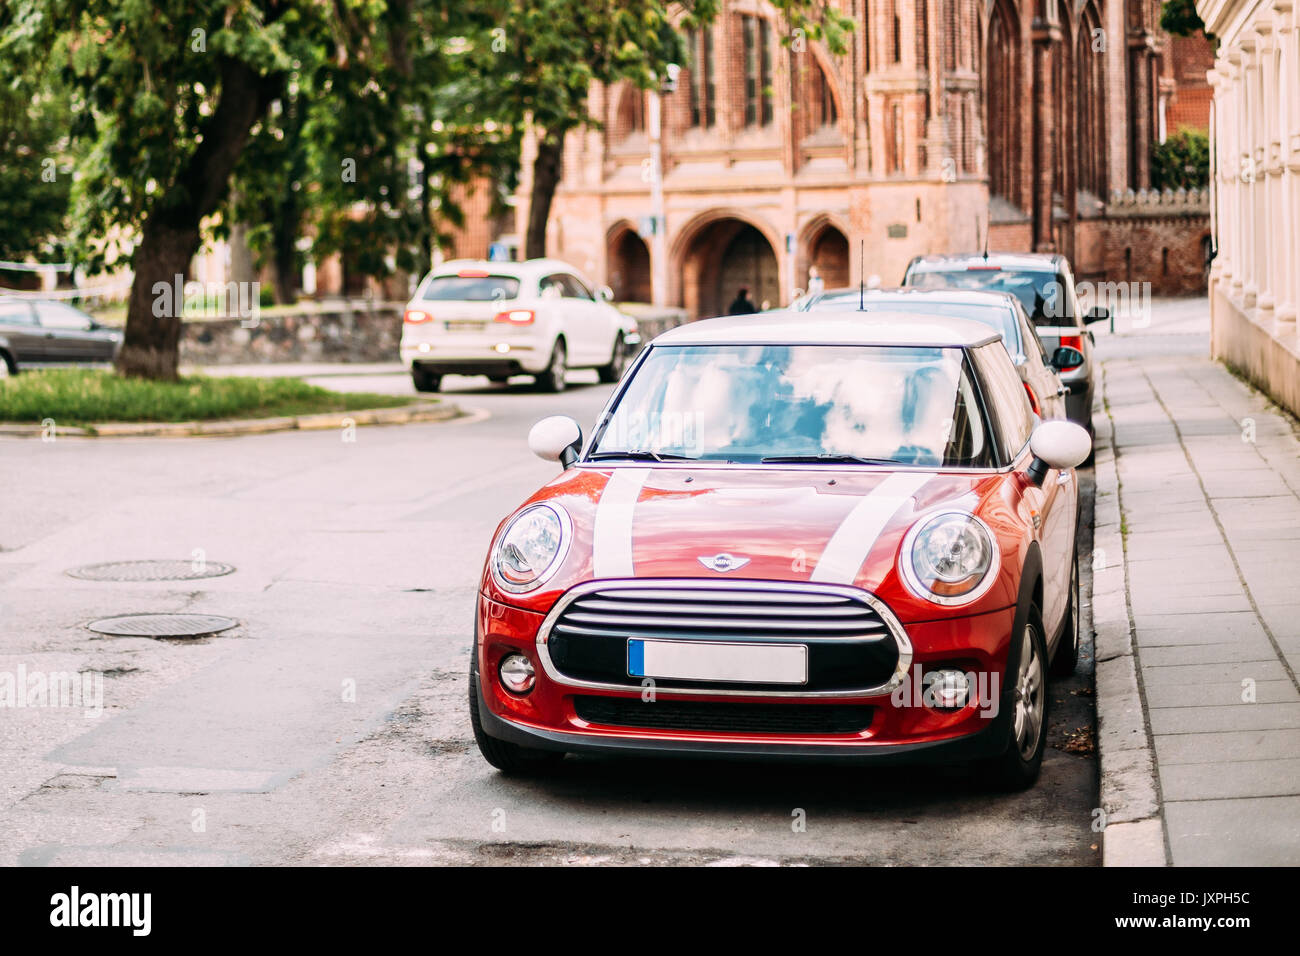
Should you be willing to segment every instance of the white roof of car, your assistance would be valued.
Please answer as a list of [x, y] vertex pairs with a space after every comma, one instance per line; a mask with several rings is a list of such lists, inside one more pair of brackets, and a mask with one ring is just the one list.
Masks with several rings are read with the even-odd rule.
[[495, 275], [517, 276], [526, 274], [539, 273], [565, 272], [580, 275], [579, 271], [572, 265], [557, 259], [539, 258], [525, 261], [463, 259], [446, 261], [431, 272], [434, 276], [454, 275], [463, 270], [483, 271]]
[[669, 330], [653, 340], [654, 345], [797, 344], [907, 346], [968, 348], [999, 341], [1000, 335], [982, 322], [948, 316], [882, 311], [861, 312], [819, 311], [802, 312], [781, 310], [769, 312], [696, 321]]

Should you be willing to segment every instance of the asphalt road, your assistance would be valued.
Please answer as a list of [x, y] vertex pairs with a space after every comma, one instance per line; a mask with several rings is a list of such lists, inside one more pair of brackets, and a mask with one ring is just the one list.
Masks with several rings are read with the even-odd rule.
[[[0, 864], [180, 864], [665, 863], [1096, 864], [1097, 765], [1092, 751], [1091, 640], [1078, 676], [1053, 686], [1050, 746], [1037, 788], [1012, 796], [982, 793], [962, 769], [876, 770], [570, 758], [552, 779], [525, 781], [502, 778], [480, 759], [472, 741], [465, 702], [475, 585], [492, 528], [556, 469], [526, 452], [527, 427], [545, 414], [568, 413], [589, 427], [610, 390], [575, 372], [569, 392], [556, 396], [487, 386], [485, 379], [447, 379], [453, 399], [475, 413], [455, 423], [357, 429], [356, 434], [292, 432], [232, 439], [0, 440], [0, 672], [104, 672], [104, 711], [97, 717], [69, 708], [0, 708]], [[238, 618], [238, 628], [200, 642], [100, 637], [84, 627], [95, 617], [150, 611], [211, 613]], [[229, 576], [166, 584], [91, 582], [68, 577], [65, 570], [97, 562], [150, 558], [202, 559], [236, 566]], [[337, 389], [408, 392], [406, 376], [368, 372], [316, 379]], [[1087, 605], [1090, 541], [1080, 542]], [[1090, 519], [1092, 482], [1087, 474], [1085, 518]]]

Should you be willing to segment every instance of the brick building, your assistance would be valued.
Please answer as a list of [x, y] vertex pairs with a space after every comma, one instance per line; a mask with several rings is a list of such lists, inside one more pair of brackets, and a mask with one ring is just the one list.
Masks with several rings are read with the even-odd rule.
[[[720, 313], [740, 285], [758, 302], [785, 303], [804, 287], [814, 265], [829, 288], [858, 281], [858, 239], [866, 240], [865, 273], [897, 284], [912, 255], [978, 248], [987, 229], [991, 250], [1057, 250], [1071, 256], [1081, 278], [1151, 281], [1157, 293], [1203, 289], [1208, 218], [1204, 194], [1151, 196], [1151, 145], [1181, 125], [1207, 126], [1209, 94], [1204, 72], [1213, 59], [1203, 39], [1173, 41], [1159, 29], [1159, 0], [841, 0], [856, 25], [847, 54], [838, 58], [802, 37], [780, 44], [781, 21], [763, 0], [729, 0], [715, 25], [690, 37], [692, 54], [674, 92], [660, 96], [666, 300], [698, 316]], [[591, 110], [602, 126], [570, 135], [548, 234], [548, 253], [568, 259], [627, 299], [649, 298], [653, 242], [651, 95], [623, 84], [591, 89]], [[516, 222], [526, 223], [530, 165], [525, 161]]]

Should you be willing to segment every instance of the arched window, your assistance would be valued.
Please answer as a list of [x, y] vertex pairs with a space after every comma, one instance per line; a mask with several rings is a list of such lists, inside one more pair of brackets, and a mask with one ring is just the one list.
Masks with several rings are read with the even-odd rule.
[[1078, 188], [1104, 201], [1107, 193], [1105, 110], [1105, 37], [1095, 3], [1091, 0], [1082, 12], [1076, 47], [1076, 134], [1075, 141], [1078, 158]]
[[1020, 155], [1022, 138], [1016, 124], [1025, 107], [1025, 98], [1021, 95], [1019, 33], [1015, 12], [1009, 0], [996, 0], [989, 22], [985, 79], [985, 122], [990, 189], [991, 194], [1004, 199], [1021, 208]]

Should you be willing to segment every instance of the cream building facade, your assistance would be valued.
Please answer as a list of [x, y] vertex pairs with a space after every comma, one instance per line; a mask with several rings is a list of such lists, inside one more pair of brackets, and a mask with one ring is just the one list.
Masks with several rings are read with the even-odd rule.
[[1297, 337], [1297, 310], [1300, 305], [1300, 32], [1297, 28], [1296, 0], [1202, 0], [1196, 5], [1208, 31], [1220, 39], [1215, 65], [1209, 76], [1214, 92], [1213, 133], [1213, 207], [1217, 252], [1210, 274], [1213, 355], [1239, 370], [1292, 411], [1300, 415], [1300, 341]]

